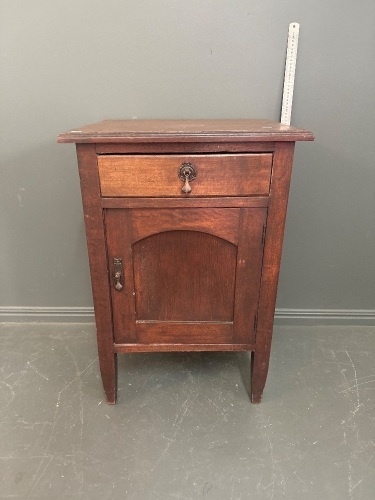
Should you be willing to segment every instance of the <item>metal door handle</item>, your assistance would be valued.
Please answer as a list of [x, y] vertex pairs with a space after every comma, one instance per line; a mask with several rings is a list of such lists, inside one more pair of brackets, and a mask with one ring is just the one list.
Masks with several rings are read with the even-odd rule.
[[124, 277], [122, 259], [118, 258], [114, 258], [113, 261], [113, 273], [114, 287], [117, 291], [121, 291], [123, 289], [124, 283]]

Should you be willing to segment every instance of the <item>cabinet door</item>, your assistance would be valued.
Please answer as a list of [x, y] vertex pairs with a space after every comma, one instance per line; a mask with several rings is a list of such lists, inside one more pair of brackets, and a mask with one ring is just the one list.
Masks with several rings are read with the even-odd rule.
[[[266, 217], [266, 208], [189, 208], [185, 209], [107, 209], [105, 215], [108, 249], [108, 260], [111, 283], [115, 343], [216, 344], [252, 344], [255, 340], [255, 317], [257, 312], [263, 250], [263, 234]], [[123, 273], [120, 278], [115, 276], [115, 271]]]

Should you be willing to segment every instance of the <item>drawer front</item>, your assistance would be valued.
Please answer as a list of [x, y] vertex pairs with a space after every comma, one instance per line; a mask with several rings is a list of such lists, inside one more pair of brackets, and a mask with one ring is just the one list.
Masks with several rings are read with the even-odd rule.
[[[272, 154], [239, 154], [235, 155], [192, 155], [188, 156], [176, 155], [98, 155], [98, 164], [102, 197], [165, 197], [230, 196], [265, 195], [269, 194], [272, 163]], [[195, 170], [195, 179], [190, 182], [191, 192], [187, 195], [182, 190], [185, 184], [179, 177], [180, 169], [183, 164], [191, 164]]]

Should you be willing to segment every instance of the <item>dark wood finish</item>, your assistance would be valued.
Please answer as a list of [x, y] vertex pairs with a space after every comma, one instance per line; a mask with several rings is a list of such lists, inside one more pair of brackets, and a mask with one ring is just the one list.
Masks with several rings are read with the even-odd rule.
[[192, 198], [188, 197], [180, 198], [102, 198], [101, 202], [102, 208], [189, 208], [225, 207], [224, 208], [246, 207], [251, 208], [264, 207], [268, 207], [269, 197], [261, 196], [250, 196], [248, 197], [238, 197]]
[[169, 154], [186, 153], [190, 154], [199, 153], [238, 153], [257, 152], [262, 153], [273, 152], [275, 148], [275, 142], [220, 142], [198, 143], [191, 142], [163, 143], [156, 143], [152, 142], [144, 143], [96, 143], [96, 150], [98, 154]]
[[294, 143], [279, 143], [276, 148], [274, 156], [272, 180], [266, 232], [263, 268], [261, 286], [260, 303], [258, 321], [258, 329], [263, 332], [271, 332], [273, 327], [273, 322], [276, 299], [277, 289], [276, 285], [278, 281], [286, 216], [292, 167], [294, 151]]
[[179, 231], [197, 231], [210, 234], [228, 241], [236, 245], [238, 244], [238, 224], [240, 212], [240, 208], [232, 208], [228, 209], [220, 208], [205, 208], [199, 209], [193, 208], [188, 210], [184, 209], [176, 209], [172, 210], [164, 209], [159, 210], [155, 209], [145, 209], [133, 210], [126, 213], [131, 217], [132, 229], [130, 244], [157, 233], [162, 232], [175, 230], [177, 227]]
[[258, 404], [261, 400], [268, 371], [275, 308], [284, 232], [294, 150], [294, 143], [280, 143], [276, 145], [273, 166], [273, 172], [271, 184], [270, 201], [268, 211], [269, 215], [266, 232], [263, 267], [260, 294], [257, 330], [257, 337], [256, 348], [252, 355], [252, 401]]
[[[116, 353], [179, 351], [251, 351], [251, 400], [256, 403], [261, 401], [268, 370], [278, 279], [295, 140], [313, 140], [313, 135], [308, 131], [264, 120], [150, 120], [117, 120], [102, 122], [60, 135], [58, 142], [76, 142], [80, 175], [94, 299], [100, 367], [108, 403], [115, 403], [117, 386]], [[180, 193], [184, 183], [178, 177], [178, 169], [182, 162], [193, 163], [197, 160], [197, 178], [189, 183], [193, 191], [188, 195]]]
[[141, 143], [150, 142], [154, 143], [193, 142], [227, 142], [246, 141], [263, 142], [313, 140], [313, 135], [309, 131], [267, 120], [238, 120], [106, 120], [59, 135], [58, 142], [95, 143]]
[[95, 145], [83, 144], [77, 144], [77, 155], [78, 161], [87, 241], [95, 315], [96, 321], [97, 339], [100, 369], [104, 388], [108, 403], [115, 404], [117, 392], [117, 355], [113, 349], [112, 307], [110, 298], [107, 262], [107, 255], [102, 210], [100, 202], [100, 195], [99, 178], [96, 159]]
[[239, 237], [237, 261], [236, 286], [235, 295], [236, 299], [234, 305], [235, 311], [234, 342], [239, 343], [254, 343], [256, 330], [256, 316], [257, 312], [262, 263], [263, 253], [263, 228], [266, 222], [266, 210], [258, 208], [259, 209], [241, 209]]
[[[115, 343], [133, 342], [137, 342], [137, 336], [135, 328], [136, 322], [134, 302], [134, 272], [132, 254], [132, 222], [130, 217], [127, 217], [127, 211], [114, 209], [105, 211], [105, 219], [107, 238], [108, 265], [110, 269], [113, 268], [113, 262], [114, 258], [121, 258], [123, 263], [124, 275], [124, 287], [121, 293], [115, 290], [112, 282], [111, 290], [113, 311], [113, 335]], [[122, 241], [125, 236], [126, 242]]]
[[137, 272], [135, 276], [135, 304], [137, 321], [171, 321], [193, 321], [202, 322], [213, 321], [218, 322], [233, 321], [234, 311], [234, 295], [237, 248], [234, 244], [222, 239], [203, 232], [181, 230], [162, 232], [143, 239], [133, 245], [133, 265]]
[[267, 335], [263, 337], [263, 332], [257, 331], [257, 337], [258, 337], [255, 349], [252, 351], [251, 358], [251, 401], [254, 403], [260, 403], [261, 401], [268, 373], [270, 353], [270, 343]]
[[137, 322], [136, 327], [138, 342], [143, 344], [154, 343], [157, 339], [159, 342], [177, 344], [192, 343], [199, 344], [218, 343], [223, 344], [228, 343], [232, 343], [233, 333], [233, 322], [228, 323], [190, 322], [161, 322], [149, 323]]
[[215, 155], [196, 155], [192, 156], [170, 155], [103, 155], [98, 157], [98, 162], [102, 196], [109, 197], [164, 197], [187, 197], [182, 191], [183, 183], [178, 176], [181, 165], [187, 163], [196, 169], [196, 178], [191, 183], [191, 192], [188, 197], [203, 196], [236, 196], [265, 195], [269, 193], [272, 162], [272, 154], [250, 154], [224, 155], [219, 154]]
[[115, 352], [120, 353], [143, 352], [198, 352], [207, 351], [216, 352], [223, 351], [234, 352], [253, 351], [255, 347], [254, 344], [232, 344], [228, 343], [222, 344], [217, 343], [213, 344], [205, 344], [201, 343], [197, 344], [191, 344], [185, 343], [181, 344], [175, 343], [158, 343], [154, 344], [150, 343], [146, 344], [138, 344], [132, 343], [130, 344], [115, 344], [114, 347]]
[[[112, 301], [114, 313], [114, 337], [116, 343], [142, 342], [147, 343], [165, 342], [184, 343], [245, 343], [254, 342], [254, 319], [257, 311], [263, 250], [262, 236], [266, 213], [266, 209], [232, 208], [193, 209], [126, 210], [112, 209], [106, 211], [108, 258], [110, 264], [117, 257], [124, 261], [125, 286], [119, 293], [112, 284]], [[255, 277], [249, 281], [245, 273], [250, 273]], [[237, 303], [246, 306], [240, 308]]]

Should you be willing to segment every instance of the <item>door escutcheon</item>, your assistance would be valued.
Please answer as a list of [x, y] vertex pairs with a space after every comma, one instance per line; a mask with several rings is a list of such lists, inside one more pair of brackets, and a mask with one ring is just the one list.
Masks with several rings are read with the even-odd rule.
[[113, 261], [113, 273], [114, 287], [117, 291], [121, 291], [124, 285], [124, 277], [122, 259], [118, 258], [114, 258]]

